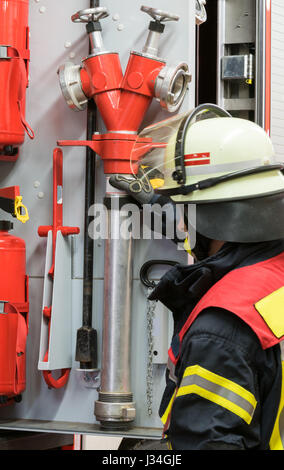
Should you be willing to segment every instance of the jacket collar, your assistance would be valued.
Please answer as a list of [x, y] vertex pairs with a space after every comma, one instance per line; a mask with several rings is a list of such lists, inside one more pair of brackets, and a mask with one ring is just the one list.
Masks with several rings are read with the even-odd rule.
[[172, 268], [163, 276], [158, 284], [149, 296], [149, 300], [159, 300], [173, 313], [175, 325], [175, 331], [182, 327], [184, 322], [197, 303], [209, 289], [225, 275], [229, 272], [237, 268], [254, 264], [263, 261], [279, 254], [284, 250], [284, 240], [279, 240], [275, 241], [260, 243], [231, 243], [227, 242], [223, 246], [216, 254], [201, 261], [190, 265], [178, 265]]

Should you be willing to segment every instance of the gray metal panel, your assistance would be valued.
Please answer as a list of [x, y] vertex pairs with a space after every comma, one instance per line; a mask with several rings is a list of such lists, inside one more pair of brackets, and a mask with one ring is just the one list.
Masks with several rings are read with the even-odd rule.
[[[59, 230], [57, 233], [54, 276], [52, 281], [48, 275], [52, 264], [52, 233], [50, 230], [48, 235], [44, 290], [42, 308], [52, 306], [52, 313], [50, 322], [47, 322], [42, 314], [40, 350], [38, 368], [41, 370], [56, 370], [62, 368], [70, 368], [72, 365], [72, 347], [71, 343], [72, 323], [72, 291], [71, 268], [71, 242], [70, 237], [64, 237]], [[48, 358], [44, 357], [48, 348]]]
[[274, 145], [277, 161], [284, 161], [284, 113], [283, 111], [284, 105], [284, 31], [283, 27], [284, 21], [284, 5], [282, 0], [272, 0], [271, 4], [272, 22], [272, 38], [271, 73], [271, 137]]
[[[95, 424], [94, 409], [94, 402], [97, 398], [97, 392], [93, 383], [86, 382], [82, 373], [77, 370], [78, 365], [73, 358], [72, 368], [68, 384], [65, 388], [57, 390], [49, 390], [37, 366], [39, 351], [39, 343], [41, 319], [41, 313], [38, 307], [41, 303], [41, 295], [43, 284], [42, 279], [31, 279], [30, 289], [31, 303], [29, 340], [27, 350], [27, 387], [22, 402], [14, 406], [0, 409], [0, 429], [2, 418], [59, 421]], [[146, 389], [147, 345], [145, 292], [139, 281], [134, 281], [133, 290], [132, 329], [131, 343], [132, 361], [131, 367], [132, 387], [134, 398], [137, 404], [137, 416], [134, 426], [150, 428], [160, 428], [161, 424], [157, 413], [164, 385], [164, 366], [154, 365], [154, 392], [153, 413], [151, 417], [147, 416]], [[73, 280], [73, 313], [81, 312], [82, 298], [82, 280]], [[103, 280], [95, 280], [94, 307], [96, 312], [101, 312], [103, 307], [103, 299], [100, 294], [103, 290]], [[73, 351], [75, 351], [76, 337], [76, 331], [80, 326], [80, 316], [73, 315], [73, 328], [72, 341]], [[102, 333], [102, 317], [97, 317], [93, 323], [98, 332], [99, 342], [99, 350], [101, 349]]]
[[[256, 4], [256, 0], [237, 0], [218, 0], [218, 21], [217, 66], [217, 103], [222, 107], [224, 107], [230, 111], [238, 111], [238, 117], [242, 117], [243, 111], [254, 109], [258, 107], [258, 103], [252, 101], [249, 88], [243, 79], [236, 84], [234, 81], [229, 81], [223, 80], [222, 73], [222, 60], [229, 60], [225, 57], [248, 55], [252, 54], [248, 48], [248, 44], [256, 43], [256, 8], [263, 0], [259, 0]], [[256, 90], [260, 89], [259, 82], [259, 75], [258, 73], [255, 81], [256, 85]], [[259, 66], [258, 56], [258, 48], [256, 54], [256, 71]], [[245, 112], [243, 117], [248, 118], [248, 114]], [[253, 63], [252, 71], [255, 69]], [[235, 100], [239, 100], [238, 104]]]
[[255, 0], [226, 0], [226, 12], [225, 17], [226, 25], [225, 44], [245, 43], [254, 42], [255, 40], [255, 31], [251, 28], [251, 24], [255, 22]]
[[[58, 139], [86, 139], [86, 112], [74, 113], [66, 106], [58, 84], [57, 67], [67, 61], [78, 63], [87, 53], [88, 46], [84, 26], [70, 22], [71, 14], [90, 5], [87, 0], [42, 0], [40, 3], [30, 0], [31, 53], [30, 84], [27, 94], [27, 120], [35, 131], [36, 136], [34, 142], [26, 138], [16, 164], [1, 163], [1, 186], [20, 184], [24, 202], [30, 211], [30, 221], [24, 225], [16, 222], [14, 233], [25, 239], [27, 246], [27, 270], [30, 277], [30, 325], [27, 350], [27, 387], [21, 403], [0, 410], [0, 419], [9, 419], [0, 428], [27, 429], [63, 432], [67, 428], [66, 432], [100, 433], [93, 413], [97, 392], [95, 388], [90, 388], [76, 369], [79, 365], [74, 359], [76, 332], [81, 325], [82, 301], [85, 153], [83, 148], [64, 148], [64, 187], [63, 191], [64, 225], [80, 226], [81, 234], [75, 237], [73, 264], [72, 299], [72, 369], [68, 385], [62, 390], [49, 390], [38, 368], [43, 282], [46, 248], [46, 240], [39, 237], [37, 233], [38, 226], [52, 224], [52, 152]], [[158, 404], [164, 387], [164, 366], [155, 365], [153, 416], [147, 417], [145, 398], [147, 349], [146, 315], [146, 294], [139, 280], [139, 270], [144, 261], [153, 258], [186, 260], [183, 254], [168, 240], [153, 240], [149, 241], [134, 241], [134, 269], [132, 337], [132, 377], [134, 398], [137, 403], [137, 415], [136, 426], [140, 427], [139, 435], [159, 436], [160, 421], [157, 415]], [[194, 107], [195, 31], [194, 0], [179, 0], [173, 4], [170, 0], [151, 0], [151, 6], [165, 9], [180, 14], [180, 22], [167, 24], [161, 43], [160, 53], [170, 64], [187, 61], [193, 76], [186, 99], [181, 110], [186, 110]], [[101, 3], [109, 8], [111, 16], [103, 21], [103, 34], [106, 46], [119, 52], [124, 68], [131, 49], [142, 50], [148, 29], [148, 17], [140, 11], [140, 2], [107, 0]], [[101, 341], [103, 302], [103, 242], [95, 241], [94, 286], [94, 325], [99, 335], [99, 355], [101, 350]], [[161, 109], [154, 101], [142, 125], [167, 118], [169, 114]], [[102, 202], [104, 193], [104, 178], [101, 161], [97, 158], [96, 202]], [[161, 269], [153, 270], [153, 276], [160, 277]], [[8, 218], [3, 212], [1, 218]], [[42, 424], [34, 424], [42, 419]]]

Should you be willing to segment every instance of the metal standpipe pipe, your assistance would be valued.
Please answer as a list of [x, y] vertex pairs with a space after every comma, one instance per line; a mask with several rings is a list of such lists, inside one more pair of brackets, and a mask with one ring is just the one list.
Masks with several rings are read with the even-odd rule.
[[[105, 243], [104, 305], [101, 372], [101, 382], [98, 399], [95, 403], [95, 415], [101, 426], [110, 429], [126, 429], [134, 422], [136, 412], [131, 390], [130, 366], [132, 264], [132, 239], [121, 213], [120, 209], [129, 200], [127, 194], [116, 190], [109, 184], [108, 179], [111, 174], [133, 175], [133, 161], [138, 161], [141, 155], [161, 143], [139, 138], [138, 131], [153, 99], [157, 98], [162, 108], [174, 113], [180, 107], [187, 90], [187, 85], [191, 78], [188, 67], [184, 62], [170, 68], [158, 55], [158, 40], [164, 29], [164, 22], [178, 21], [179, 16], [171, 13], [141, 5], [141, 11], [151, 16], [147, 40], [142, 52], [131, 51], [124, 75], [118, 54], [105, 49], [101, 33], [101, 20], [109, 16], [108, 9], [103, 6], [79, 11], [71, 17], [73, 22], [85, 23], [90, 43], [91, 54], [84, 59], [79, 67], [69, 62], [59, 68], [59, 79], [63, 95], [69, 107], [78, 110], [85, 109], [87, 101], [94, 100], [107, 132], [102, 134], [95, 133], [85, 141], [59, 141], [59, 145], [87, 145], [104, 160], [104, 171], [107, 179], [105, 198], [108, 214], [108, 237]], [[83, 329], [81, 345], [86, 346], [85, 333], [87, 333], [90, 345], [94, 344], [93, 333]]]
[[131, 232], [125, 229], [121, 215], [121, 207], [130, 200], [124, 192], [112, 189], [106, 191], [105, 204], [107, 208], [108, 237], [105, 241], [104, 313], [103, 328], [103, 341], [101, 375], [101, 384], [98, 399], [95, 403], [95, 413], [97, 420], [101, 422], [101, 426], [110, 429], [127, 429], [135, 418], [136, 411], [131, 391], [130, 376], [131, 307], [132, 279], [132, 252], [133, 242]]

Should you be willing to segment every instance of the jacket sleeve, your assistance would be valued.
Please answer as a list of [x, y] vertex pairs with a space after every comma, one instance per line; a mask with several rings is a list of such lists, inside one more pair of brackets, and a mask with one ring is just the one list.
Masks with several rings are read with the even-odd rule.
[[237, 317], [229, 312], [219, 309], [210, 308], [200, 315], [193, 324], [184, 341], [180, 363], [178, 370], [178, 386], [172, 408], [168, 436], [172, 449], [205, 450], [234, 450], [257, 449], [262, 448], [261, 435], [261, 409], [264, 390], [259, 380], [258, 364], [263, 364], [262, 372], [265, 376], [265, 370], [270, 368], [272, 382], [277, 366], [272, 355], [262, 350], [257, 338], [249, 327]]

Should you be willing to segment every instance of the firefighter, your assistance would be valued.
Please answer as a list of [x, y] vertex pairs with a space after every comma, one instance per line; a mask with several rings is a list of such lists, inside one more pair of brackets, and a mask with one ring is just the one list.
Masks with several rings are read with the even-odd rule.
[[[262, 128], [250, 121], [231, 117], [214, 105], [203, 105], [174, 123], [169, 122], [165, 124], [170, 131], [167, 138], [163, 132], [165, 146], [151, 164], [149, 156], [141, 162], [163, 173], [163, 183], [156, 191], [164, 197], [170, 197], [175, 204], [189, 204], [196, 208], [196, 219], [188, 220], [189, 238], [196, 232], [196, 242], [192, 249], [194, 263], [172, 267], [162, 278], [150, 296], [151, 300], [159, 300], [173, 313], [174, 327], [166, 376], [166, 385], [159, 411], [164, 427], [163, 436], [171, 450], [250, 450], [284, 449], [284, 390], [282, 380], [281, 342], [284, 338], [284, 165], [275, 162], [274, 150], [270, 139]], [[147, 131], [155, 143], [161, 133], [161, 126], [152, 126]], [[146, 194], [151, 195], [141, 187], [140, 198], [142, 193]], [[113, 176], [113, 185], [118, 184]]]

